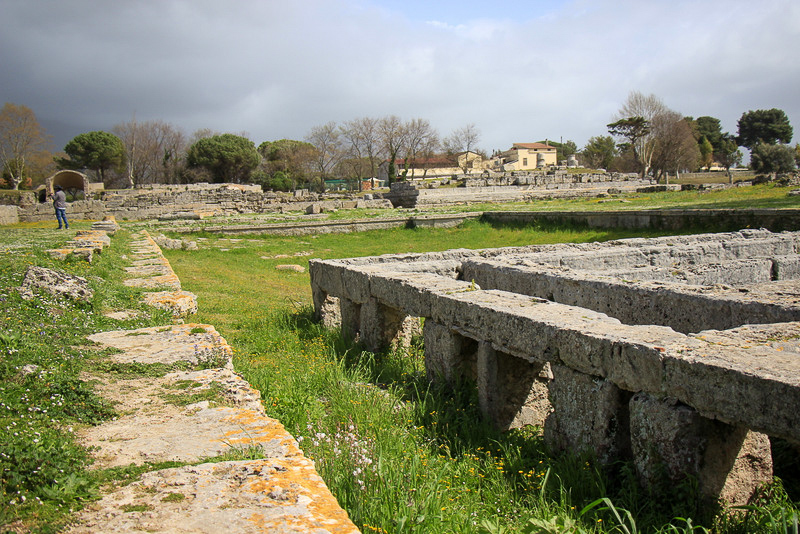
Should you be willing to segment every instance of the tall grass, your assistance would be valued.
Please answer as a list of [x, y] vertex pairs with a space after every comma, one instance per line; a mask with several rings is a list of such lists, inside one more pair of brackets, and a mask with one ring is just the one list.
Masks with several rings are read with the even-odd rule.
[[420, 340], [408, 349], [371, 353], [313, 322], [308, 274], [275, 270], [278, 263], [296, 262], [305, 265], [308, 255], [327, 258], [398, 252], [611, 239], [647, 233], [592, 232], [572, 229], [494, 228], [482, 223], [470, 223], [461, 228], [401, 230], [297, 238], [251, 237], [237, 242], [214, 237], [202, 242], [200, 251], [166, 251], [185, 288], [198, 294], [201, 311], [197, 319], [214, 323], [235, 349], [235, 366], [260, 392], [268, 413], [282, 422], [299, 441], [337, 498], [363, 532], [422, 533], [468, 532], [485, 533], [522, 532], [701, 532], [708, 528], [728, 532], [774, 532], [765, 517], [792, 518], [797, 509], [777, 484], [767, 489], [770, 496], [747, 516], [697, 519], [696, 497], [692, 483], [650, 494], [640, 490], [630, 464], [601, 468], [590, 457], [550, 456], [537, 428], [498, 433], [483, 422], [478, 410], [474, 385], [465, 382], [454, 387], [434, 386], [425, 380]]

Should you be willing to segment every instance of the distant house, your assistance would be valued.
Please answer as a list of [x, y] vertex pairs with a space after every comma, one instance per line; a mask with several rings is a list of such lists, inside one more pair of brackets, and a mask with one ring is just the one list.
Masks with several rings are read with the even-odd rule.
[[557, 165], [557, 148], [544, 143], [514, 143], [510, 149], [494, 156], [490, 161], [489, 167], [495, 171], [506, 171], [535, 170]]

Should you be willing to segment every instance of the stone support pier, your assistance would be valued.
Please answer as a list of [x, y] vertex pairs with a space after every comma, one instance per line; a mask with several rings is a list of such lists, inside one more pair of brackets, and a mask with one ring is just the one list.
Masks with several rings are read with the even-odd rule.
[[341, 326], [342, 334], [347, 337], [354, 338], [358, 336], [360, 332], [361, 305], [345, 297], [340, 297], [339, 300], [340, 308]]
[[411, 317], [400, 310], [383, 304], [376, 299], [371, 297], [360, 307], [360, 340], [368, 350], [376, 351], [386, 347], [397, 345], [408, 346], [413, 335], [419, 333], [420, 327], [419, 318]]
[[562, 365], [553, 365], [553, 379], [549, 385], [550, 398], [554, 411], [547, 419], [544, 426], [544, 439], [552, 451], [570, 451], [574, 453], [592, 452], [601, 463], [611, 463], [616, 460], [630, 457], [628, 402], [631, 393], [622, 390], [609, 380], [574, 371]]
[[708, 501], [722, 500], [731, 503], [742, 503], [749, 499], [754, 487], [771, 481], [773, 467], [768, 436], [744, 428], [705, 418], [692, 408], [679, 403], [674, 399], [658, 399], [643, 393], [638, 393], [630, 400], [630, 431], [633, 456], [640, 481], [646, 486], [661, 483], [678, 483], [690, 476], [696, 478], [701, 496]]

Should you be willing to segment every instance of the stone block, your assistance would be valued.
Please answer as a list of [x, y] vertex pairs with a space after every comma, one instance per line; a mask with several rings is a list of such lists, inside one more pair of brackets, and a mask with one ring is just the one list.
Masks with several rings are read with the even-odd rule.
[[631, 446], [638, 477], [645, 487], [681, 482], [688, 477], [696, 477], [699, 492], [706, 506], [713, 506], [719, 500], [731, 505], [746, 505], [760, 485], [772, 479], [772, 461], [768, 436], [747, 429], [704, 418], [695, 410], [672, 399], [659, 399], [640, 392], [630, 399], [630, 415]]
[[569, 451], [576, 454], [588, 452], [594, 454], [599, 461], [607, 464], [630, 456], [628, 402], [631, 394], [618, 388], [611, 382], [598, 377], [580, 373], [561, 365], [552, 365], [553, 379], [548, 385], [550, 402], [554, 411], [547, 417], [544, 427], [544, 440], [553, 451]]
[[777, 256], [773, 258], [773, 276], [775, 280], [796, 280], [800, 279], [800, 257], [796, 255], [791, 255], [789, 256]]
[[19, 290], [23, 299], [29, 300], [34, 297], [34, 290], [40, 290], [58, 297], [63, 297], [86, 302], [90, 301], [94, 294], [90, 287], [87, 279], [38, 266], [30, 265], [26, 271]]
[[175, 318], [186, 317], [197, 312], [197, 303], [196, 296], [192, 293], [185, 291], [180, 291], [176, 292], [159, 292], [145, 293], [142, 300], [147, 304], [154, 307], [170, 311]]

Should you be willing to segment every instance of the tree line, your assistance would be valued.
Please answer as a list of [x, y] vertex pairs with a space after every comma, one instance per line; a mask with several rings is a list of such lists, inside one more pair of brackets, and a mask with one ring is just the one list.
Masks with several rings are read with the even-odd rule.
[[737, 123], [737, 135], [722, 131], [720, 120], [710, 116], [686, 117], [666, 106], [657, 96], [632, 92], [618, 112], [614, 122], [607, 125], [610, 135], [591, 138], [582, 153], [590, 166], [638, 172], [642, 175], [667, 180], [670, 173], [676, 175], [683, 171], [708, 170], [714, 165], [724, 168], [731, 179], [730, 169], [740, 164], [743, 157], [739, 147], [746, 147], [750, 152], [750, 167], [758, 173], [770, 176], [794, 171], [800, 162], [800, 145], [789, 146], [793, 133], [788, 117], [780, 109], [754, 110], [743, 113]]
[[[94, 179], [109, 187], [124, 188], [147, 184], [216, 183], [257, 183], [269, 189], [286, 191], [301, 188], [324, 190], [325, 180], [340, 179], [349, 182], [354, 190], [362, 180], [377, 176], [379, 166], [385, 162], [388, 166], [386, 172], [390, 181], [404, 176], [411, 166], [444, 159], [454, 167], [459, 153], [476, 149], [481, 135], [474, 124], [468, 124], [443, 138], [426, 119], [403, 120], [393, 115], [379, 118], [365, 117], [338, 124], [331, 122], [312, 128], [303, 140], [284, 139], [264, 142], [257, 146], [244, 134], [221, 133], [203, 128], [187, 138], [180, 129], [162, 121], [131, 121], [115, 125], [111, 132], [94, 131], [76, 135], [58, 155], [50, 152], [48, 137], [29, 108], [7, 103], [0, 113], [0, 138], [4, 185], [13, 189], [36, 186], [58, 169], [88, 170]], [[25, 144], [16, 143], [21, 138], [27, 139]]]
[[[301, 188], [325, 190], [325, 180], [340, 179], [356, 190], [362, 181], [377, 176], [381, 165], [390, 182], [403, 178], [414, 168], [425, 174], [431, 167], [456, 167], [461, 163], [467, 173], [468, 158], [459, 159], [457, 155], [472, 151], [487, 156], [479, 147], [481, 133], [474, 124], [468, 124], [443, 137], [426, 119], [403, 120], [395, 115], [358, 118], [338, 124], [332, 121], [312, 128], [303, 140], [282, 139], [254, 144], [246, 134], [219, 133], [205, 128], [187, 137], [179, 128], [158, 120], [124, 122], [113, 127], [111, 132], [95, 131], [77, 135], [58, 153], [52, 153], [50, 140], [31, 109], [7, 102], [0, 112], [0, 158], [3, 186], [12, 189], [35, 187], [59, 168], [88, 171], [109, 188], [125, 188], [140, 184], [174, 184], [204, 182], [260, 183], [265, 189], [286, 191]], [[722, 131], [720, 120], [710, 116], [686, 117], [666, 106], [658, 96], [632, 92], [607, 128], [609, 135], [594, 136], [580, 151], [573, 141], [547, 143], [557, 148], [559, 161], [575, 153], [584, 167], [642, 174], [664, 180], [681, 172], [709, 169], [715, 164], [728, 170], [742, 162], [741, 146], [750, 150], [752, 169], [770, 176], [793, 171], [800, 160], [800, 145], [789, 147], [793, 132], [786, 113], [777, 109], [747, 111], [739, 118], [737, 135]]]

